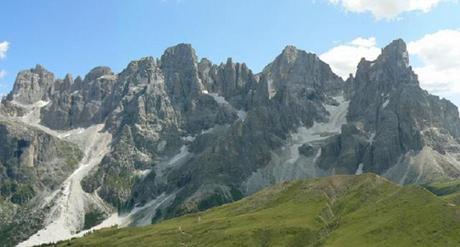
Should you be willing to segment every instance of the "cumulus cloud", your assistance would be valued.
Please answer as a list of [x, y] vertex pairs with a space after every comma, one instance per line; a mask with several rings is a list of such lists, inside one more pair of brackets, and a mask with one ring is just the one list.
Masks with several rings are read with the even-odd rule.
[[[7, 72], [5, 70], [1, 70], [0, 68], [0, 89], [1, 90], [3, 86], [2, 82], [1, 84], [2, 79], [6, 76]], [[3, 96], [4, 96], [2, 92], [0, 91], [0, 101], [1, 100]]]
[[[7, 53], [9, 47], [9, 43], [6, 41], [2, 41], [4, 42], [0, 42], [0, 60], [4, 59], [6, 57], [6, 53]], [[6, 76], [7, 72], [5, 70], [1, 69], [0, 70], [0, 81]], [[0, 95], [0, 100], [2, 97], [2, 95]], [[0, 84], [1, 87], [3, 85], [1, 84]]]
[[2, 59], [6, 57], [6, 53], [7, 53], [9, 47], [9, 43], [6, 41], [2, 42], [0, 42], [0, 59]]
[[420, 59], [422, 64], [414, 68], [415, 71], [418, 75], [422, 87], [430, 91], [441, 95], [458, 94], [460, 93], [460, 30], [442, 30], [428, 35], [426, 35], [420, 39], [409, 43], [408, 48], [410, 54]]
[[370, 12], [378, 20], [386, 19], [391, 20], [395, 19], [401, 14], [405, 12], [417, 11], [428, 12], [442, 1], [445, 0], [329, 0], [329, 2], [336, 5], [340, 5], [347, 11], [359, 13]]
[[356, 71], [358, 62], [364, 57], [368, 60], [375, 60], [382, 50], [376, 46], [376, 40], [374, 37], [366, 38], [359, 37], [350, 42], [349, 43], [337, 46], [320, 55], [320, 58], [331, 66], [331, 69], [338, 75], [345, 79], [352, 73], [353, 75]]
[[[413, 68], [419, 79], [421, 87], [434, 94], [439, 95], [454, 100], [455, 103], [460, 104], [460, 30], [447, 29], [438, 31], [434, 33], [428, 34], [417, 40], [408, 43], [408, 50], [411, 57], [416, 59], [420, 62]], [[337, 46], [320, 55], [321, 59], [329, 64], [334, 72], [343, 78], [346, 79], [350, 73], [355, 73], [357, 65], [362, 57], [370, 61], [375, 60], [382, 50], [376, 44], [376, 39], [372, 37], [368, 38], [359, 37], [348, 43]]]

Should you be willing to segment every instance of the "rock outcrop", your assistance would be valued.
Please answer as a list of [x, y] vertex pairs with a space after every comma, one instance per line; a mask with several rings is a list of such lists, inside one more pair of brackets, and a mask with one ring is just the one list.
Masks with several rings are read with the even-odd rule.
[[22, 71], [18, 74], [12, 90], [7, 97], [8, 100], [17, 102], [21, 104], [31, 104], [41, 100], [46, 101], [53, 92], [54, 79], [54, 75], [39, 64], [33, 69]]
[[118, 77], [107, 67], [96, 67], [89, 72], [83, 80], [79, 77], [75, 80], [72, 79], [71, 75], [67, 75], [63, 81], [59, 80], [55, 82], [55, 91], [50, 97], [50, 103], [42, 109], [42, 124], [54, 129], [70, 129], [78, 127], [86, 127], [103, 122], [105, 110], [103, 107], [104, 102], [109, 96]]
[[[288, 45], [260, 74], [255, 74], [244, 64], [229, 59], [219, 66], [204, 58], [199, 60], [191, 45], [181, 44], [167, 49], [160, 59], [148, 57], [132, 62], [119, 74], [114, 74], [108, 67], [96, 67], [82, 79], [68, 75], [63, 79], [54, 80], [54, 76], [41, 67], [19, 73], [13, 90], [2, 103], [0, 113], [8, 118], [19, 118], [26, 122], [33, 119], [34, 125], [52, 131], [72, 130], [101, 124], [113, 137], [110, 147], [101, 162], [82, 178], [81, 185], [86, 194], [96, 195], [119, 211], [129, 215], [129, 224], [144, 225], [189, 212], [201, 210], [235, 200], [281, 181], [339, 174], [379, 173], [399, 183], [423, 183], [434, 180], [460, 178], [460, 121], [457, 107], [448, 101], [432, 95], [420, 88], [417, 76], [410, 67], [405, 42], [396, 40], [382, 50], [382, 54], [374, 61], [361, 60], [356, 75], [345, 81], [333, 73], [330, 67], [315, 55]], [[30, 163], [31, 156], [23, 153], [22, 164]]]
[[397, 182], [404, 183], [422, 183], [447, 177], [455, 178], [460, 176], [460, 163], [455, 159], [449, 157], [458, 157], [459, 148], [457, 140], [460, 127], [457, 107], [448, 101], [432, 95], [420, 88], [416, 75], [409, 65], [408, 55], [405, 43], [401, 40], [396, 40], [383, 49], [381, 55], [374, 61], [363, 60], [359, 63], [356, 77], [347, 80], [352, 89], [348, 117], [348, 124], [342, 127], [342, 134], [334, 138], [323, 150], [320, 160], [320, 167], [342, 173], [352, 173], [360, 167], [363, 171], [372, 172], [385, 175]]
[[49, 208], [40, 208], [46, 194], [60, 189], [61, 184], [78, 168], [78, 164], [82, 157], [82, 153], [79, 148], [68, 142], [59, 139], [42, 131], [15, 121], [0, 119], [0, 160], [0, 246], [11, 246], [19, 240], [23, 240], [41, 228], [45, 214], [49, 213]]

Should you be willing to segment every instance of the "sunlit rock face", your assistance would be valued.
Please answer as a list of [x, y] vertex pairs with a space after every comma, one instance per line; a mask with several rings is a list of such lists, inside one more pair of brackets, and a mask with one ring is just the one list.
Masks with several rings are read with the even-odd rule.
[[[230, 58], [224, 63], [215, 64], [205, 58], [199, 59], [191, 45], [181, 44], [167, 49], [160, 58], [145, 57], [131, 62], [118, 74], [103, 66], [94, 68], [84, 78], [68, 75], [63, 79], [55, 79], [53, 74], [40, 66], [19, 73], [12, 91], [0, 105], [1, 120], [21, 123], [23, 132], [8, 131], [8, 140], [24, 140], [24, 142], [6, 142], [0, 151], [4, 156], [0, 157], [0, 174], [17, 183], [34, 177], [34, 186], [46, 187], [42, 194], [26, 194], [27, 203], [49, 197], [48, 202], [37, 216], [37, 221], [25, 230], [5, 216], [0, 223], [0, 234], [9, 229], [24, 233], [1, 241], [0, 245], [22, 242], [23, 246], [55, 241], [82, 234], [87, 229], [117, 224], [123, 226], [148, 224], [186, 213], [205, 209], [235, 200], [282, 181], [340, 174], [379, 173], [399, 183], [423, 183], [434, 180], [458, 178], [460, 174], [460, 122], [457, 108], [448, 101], [429, 94], [420, 88], [417, 77], [410, 67], [405, 42], [396, 40], [384, 48], [376, 61], [360, 61], [356, 75], [345, 81], [333, 73], [329, 66], [314, 55], [288, 45], [262, 72], [255, 74], [243, 63], [235, 62]], [[61, 162], [52, 147], [61, 142], [80, 150], [82, 156], [73, 167]], [[34, 210], [2, 194], [2, 211], [29, 216]], [[23, 133], [40, 133], [45, 133], [39, 139], [36, 134], [25, 137]], [[45, 148], [46, 157], [38, 155], [39, 148]], [[18, 172], [18, 166], [28, 171], [27, 176]], [[43, 173], [53, 178], [42, 182]], [[51, 234], [50, 230], [59, 228], [59, 234]], [[6, 155], [12, 152], [18, 154], [16, 158]], [[9, 187], [1, 185], [2, 192]]]
[[[431, 95], [419, 87], [417, 76], [410, 67], [405, 43], [401, 40], [396, 40], [382, 50], [382, 54], [374, 61], [363, 60], [359, 63], [356, 77], [348, 79], [348, 83], [351, 89], [349, 110], [347, 118], [348, 124], [343, 127], [343, 133], [330, 142], [324, 150], [324, 156], [320, 160], [321, 166], [330, 170], [340, 167], [345, 172], [350, 173], [361, 166], [363, 171], [373, 172], [387, 176], [396, 182], [405, 183], [421, 183], [445, 177], [457, 178], [460, 174], [460, 164], [457, 160], [459, 149], [457, 140], [460, 128], [457, 107], [447, 100]], [[420, 162], [419, 155], [431, 157], [432, 162]], [[330, 158], [336, 156], [340, 159]]]

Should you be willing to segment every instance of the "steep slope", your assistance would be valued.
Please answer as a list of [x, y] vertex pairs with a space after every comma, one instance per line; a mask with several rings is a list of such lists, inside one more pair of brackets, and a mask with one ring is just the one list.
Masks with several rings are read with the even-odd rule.
[[408, 55], [405, 43], [401, 40], [396, 40], [382, 50], [382, 54], [374, 61], [363, 60], [359, 63], [356, 78], [350, 77], [347, 82], [350, 105], [347, 117], [348, 123], [342, 127], [342, 134], [330, 140], [329, 144], [322, 149], [322, 154], [318, 161], [320, 167], [333, 173], [353, 173], [358, 170], [374, 172], [385, 176], [399, 183], [416, 183], [420, 184], [445, 178], [460, 178], [460, 144], [458, 140], [460, 128], [459, 114], [457, 107], [447, 100], [431, 95], [420, 88], [417, 77], [409, 65]]
[[[460, 121], [457, 108], [448, 101], [429, 94], [420, 88], [417, 78], [409, 65], [406, 46], [402, 40], [396, 40], [382, 50], [382, 54], [374, 61], [361, 61], [356, 75], [345, 82], [331, 71], [330, 67], [314, 55], [288, 45], [260, 74], [255, 74], [243, 63], [237, 63], [230, 59], [218, 66], [204, 58], [200, 60], [190, 45], [181, 44], [168, 48], [160, 58], [146, 57], [129, 63], [123, 71], [115, 75], [108, 67], [96, 67], [83, 78], [68, 75], [63, 79], [55, 79], [53, 74], [41, 66], [20, 72], [12, 91], [1, 104], [0, 113], [6, 117], [20, 121], [28, 128], [37, 128], [54, 137], [77, 144], [85, 155], [79, 169], [68, 175], [60, 185], [65, 193], [49, 193], [51, 200], [47, 206], [55, 213], [38, 216], [47, 223], [33, 236], [24, 244], [43, 243], [81, 234], [89, 228], [114, 225], [133, 226], [146, 225], [184, 214], [203, 210], [242, 198], [269, 186], [285, 181], [338, 174], [360, 174], [364, 172], [374, 172], [402, 184], [412, 183], [425, 184], [434, 181], [455, 179], [460, 177]], [[52, 234], [50, 229], [63, 228], [59, 235]], [[4, 212], [9, 212], [11, 208], [9, 203]], [[68, 207], [69, 202], [76, 206]]]
[[459, 205], [460, 205], [460, 180], [452, 180], [450, 181], [440, 181], [423, 185], [426, 189], [448, 201], [454, 204]]
[[48, 193], [59, 190], [60, 186], [77, 167], [83, 155], [77, 146], [56, 137], [36, 128], [23, 124], [19, 121], [0, 116], [0, 165], [0, 246], [10, 246], [26, 238], [43, 227], [44, 221], [43, 216], [50, 213], [49, 208], [41, 207]]
[[239, 201], [196, 214], [188, 215], [143, 228], [105, 229], [81, 238], [59, 243], [58, 246], [231, 246], [414, 246], [457, 246], [460, 242], [460, 207], [452, 206], [424, 189], [414, 186], [400, 187], [381, 177], [371, 174], [364, 174], [359, 176], [335, 176], [313, 180], [286, 182], [264, 190]]
[[[190, 45], [178, 45], [167, 50], [160, 61], [152, 58], [146, 58], [130, 63], [122, 73], [115, 75], [106, 67], [96, 67], [83, 80], [78, 77], [74, 81], [69, 74], [65, 79], [53, 81], [54, 75], [40, 66], [33, 69], [20, 72], [12, 92], [2, 103], [0, 112], [8, 118], [13, 118], [40, 129], [56, 137], [76, 142], [85, 153], [85, 157], [76, 171], [62, 183], [62, 191], [49, 192], [49, 200], [43, 207], [51, 208], [50, 214], [38, 216], [44, 222], [43, 229], [21, 244], [25, 246], [68, 238], [87, 228], [98, 224], [111, 213], [116, 213], [118, 207], [121, 213], [133, 209], [133, 219], [128, 214], [127, 225], [133, 221], [137, 224], [149, 224], [156, 208], [148, 208], [163, 195], [167, 192], [167, 198], [174, 198], [168, 191], [163, 190], [169, 186], [166, 179], [154, 181], [155, 186], [136, 186], [144, 177], [159, 174], [184, 161], [183, 157], [190, 156], [187, 150], [194, 137], [219, 128], [225, 129], [235, 120], [243, 118], [244, 112], [231, 105], [222, 97], [213, 91], [204, 90], [200, 80], [196, 56]], [[255, 81], [254, 77], [244, 65], [236, 65], [226, 69], [225, 75], [231, 78], [241, 78], [237, 73], [241, 73]], [[140, 206], [133, 189], [145, 191]], [[207, 75], [221, 74], [224, 68], [220, 67]], [[112, 143], [109, 136], [103, 131], [110, 131], [114, 137]], [[137, 212], [151, 216], [136, 216]], [[217, 79], [221, 85], [223, 79]], [[101, 130], [99, 123], [103, 123]]]
[[[89, 172], [99, 164], [101, 160], [110, 149], [111, 135], [102, 131], [103, 125], [95, 125], [85, 129], [81, 128], [68, 131], [56, 131], [40, 124], [41, 110], [50, 103], [40, 100], [32, 104], [25, 104], [12, 100], [4, 103], [0, 110], [0, 117], [4, 142], [0, 149], [3, 153], [3, 161], [6, 168], [1, 170], [6, 174], [6, 178], [1, 182], [2, 196], [11, 201], [2, 199], [2, 220], [0, 227], [2, 237], [0, 243], [4, 246], [12, 246], [21, 242], [20, 246], [26, 246], [67, 239], [83, 229], [98, 224], [114, 210], [96, 194], [85, 193], [81, 187], [80, 182]], [[100, 218], [91, 224], [87, 217], [95, 214]], [[27, 71], [21, 73], [31, 73]], [[15, 198], [24, 198], [19, 200]]]
[[[253, 185], [245, 185], [246, 181], [259, 169], [264, 169], [273, 157], [272, 150], [281, 149], [285, 144], [286, 138], [300, 127], [308, 128], [313, 126], [314, 122], [327, 123], [332, 119], [331, 112], [338, 108], [340, 104], [333, 98], [341, 95], [334, 88], [326, 89], [317, 85], [332, 84], [339, 89], [343, 82], [333, 74], [328, 65], [319, 60], [317, 56], [288, 46], [279, 57], [259, 75], [260, 79], [247, 109], [246, 118], [242, 121], [237, 121], [225, 129], [219, 130], [199, 136], [193, 142], [190, 150], [194, 153], [194, 157], [182, 166], [172, 171], [168, 178], [172, 183], [180, 185], [179, 190], [172, 205], [168, 211], [162, 211], [160, 216], [166, 217], [192, 211], [205, 209], [229, 201], [238, 199], [245, 194], [253, 192], [266, 186], [279, 181], [272, 178], [272, 173], [262, 178], [263, 184], [257, 182]], [[296, 178], [291, 174], [279, 180]], [[282, 65], [283, 70], [279, 71], [271, 69]], [[282, 157], [281, 163], [292, 157]]]
[[[83, 142], [84, 157], [78, 165], [78, 168], [61, 184], [61, 188], [48, 195], [41, 206], [49, 208], [49, 212], [45, 218], [44, 223], [44, 228], [37, 232], [25, 241], [20, 243], [18, 246], [28, 246], [67, 239], [71, 237], [82, 230], [93, 226], [88, 220], [89, 215], [100, 215], [100, 217], [106, 216], [114, 210], [104, 203], [97, 194], [85, 193], [80, 184], [83, 178], [100, 163], [102, 159], [109, 151], [109, 145], [111, 141], [110, 134], [100, 132], [102, 126], [96, 126], [86, 129], [81, 129], [79, 134], [69, 133], [69, 137], [78, 139], [85, 138]], [[96, 219], [96, 224], [101, 223], [101, 218], [98, 223]]]

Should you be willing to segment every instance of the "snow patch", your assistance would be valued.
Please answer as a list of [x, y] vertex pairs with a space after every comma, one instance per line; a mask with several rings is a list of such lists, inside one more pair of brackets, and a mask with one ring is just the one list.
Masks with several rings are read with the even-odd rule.
[[19, 117], [20, 120], [24, 122], [29, 124], [38, 125], [40, 121], [40, 114], [41, 108], [45, 107], [46, 106], [51, 102], [49, 101], [45, 101], [39, 100], [41, 101], [38, 101], [33, 104], [26, 105], [15, 101], [10, 102], [14, 104], [25, 109], [29, 112], [28, 113], [21, 117]]
[[169, 194], [164, 193], [152, 200], [148, 203], [140, 207], [135, 207], [126, 217], [128, 221], [132, 223], [136, 226], [146, 226], [152, 224], [152, 220], [156, 213], [159, 208], [168, 203], [172, 201], [175, 197], [175, 193]]
[[275, 87], [274, 88], [274, 83], [273, 79], [269, 78], [267, 81], [267, 83], [268, 95], [269, 99], [273, 98], [276, 94], [277, 93]]
[[182, 140], [190, 142], [192, 142], [197, 138], [195, 136], [189, 135], [188, 136], [182, 137]]
[[189, 142], [193, 142], [198, 136], [214, 132], [217, 129], [215, 128], [224, 127], [229, 127], [229, 125], [214, 125], [216, 126], [206, 129], [202, 130], [201, 132], [195, 135], [188, 135], [180, 138], [184, 141]]
[[116, 80], [117, 78], [117, 76], [115, 75], [103, 75], [98, 78], [99, 80], [103, 79], [110, 80]]
[[382, 108], [385, 109], [389, 103], [391, 101], [388, 99], [382, 104]]
[[[100, 224], [88, 230], [83, 231], [71, 236], [73, 237], [80, 237], [88, 233], [99, 229], [116, 226], [120, 227], [137, 226], [143, 226], [150, 225], [158, 209], [166, 206], [175, 199], [176, 192], [169, 194], [163, 193], [144, 205], [140, 206], [136, 205], [129, 213], [122, 215], [115, 213]], [[164, 179], [164, 183], [167, 181], [162, 177], [165, 170], [179, 165], [186, 161], [189, 154], [187, 147], [184, 145], [180, 150], [180, 152], [167, 161], [165, 161], [154, 167], [158, 180]], [[144, 177], [152, 170], [148, 169], [149, 170], [139, 171]]]
[[211, 128], [204, 130], [201, 131], [201, 135], [209, 133], [212, 133], [215, 129], [215, 127], [211, 127]]
[[230, 105], [224, 97], [219, 95], [216, 93], [208, 93], [208, 95], [209, 95], [218, 103], [224, 105]]
[[313, 160], [313, 164], [316, 164], [317, 162], [317, 161], [321, 155], [322, 151], [321, 147], [320, 149], [319, 147], [318, 151], [315, 156]]
[[246, 118], [247, 114], [248, 113], [242, 110], [238, 110], [232, 105], [222, 96], [221, 96], [216, 93], [210, 93], [206, 90], [204, 90], [202, 92], [210, 96], [219, 104], [228, 106], [231, 110], [237, 113], [238, 118], [244, 122]]
[[90, 206], [96, 206], [105, 211], [109, 210], [107, 205], [95, 194], [89, 194], [83, 191], [80, 183], [85, 176], [100, 163], [102, 159], [110, 150], [109, 146], [111, 142], [112, 136], [108, 133], [101, 132], [105, 125], [101, 124], [84, 129], [71, 130], [67, 133], [60, 133], [65, 137], [73, 141], [82, 148], [84, 152], [84, 156], [80, 163], [78, 168], [65, 180], [60, 189], [54, 192], [44, 200], [43, 208], [48, 206], [49, 202], [53, 204], [50, 212], [45, 219], [45, 227], [32, 236], [27, 240], [17, 246], [31, 246], [60, 241], [71, 238], [80, 231], [83, 226], [86, 209]]
[[167, 141], [163, 140], [162, 141], [161, 140], [157, 146], [158, 151], [161, 152], [163, 151], [167, 144]]
[[151, 171], [151, 169], [147, 169], [143, 170], [135, 170], [135, 174], [140, 177], [143, 178], [145, 178]]
[[334, 98], [339, 104], [338, 106], [329, 105], [325, 105], [326, 110], [331, 114], [327, 123], [319, 123], [315, 122], [313, 126], [309, 128], [304, 127], [299, 127], [295, 132], [291, 133], [287, 140], [285, 145], [278, 150], [273, 152], [270, 163], [265, 167], [253, 173], [243, 185], [243, 189], [247, 194], [251, 194], [268, 185], [294, 179], [298, 179], [321, 176], [323, 172], [315, 165], [321, 154], [321, 149], [319, 149], [314, 157], [306, 157], [299, 154], [299, 147], [305, 144], [311, 144], [313, 147], [315, 143], [320, 142], [333, 135], [341, 134], [341, 126], [346, 123], [346, 117], [348, 110], [349, 103], [341, 96]]
[[368, 142], [371, 146], [374, 142], [376, 134], [374, 133], [372, 133], [369, 138], [368, 141]]
[[237, 112], [238, 118], [244, 122], [247, 117], [247, 112], [242, 110], [238, 110]]
[[355, 173], [355, 175], [359, 175], [363, 174], [363, 165], [364, 164], [360, 163]]
[[154, 171], [156, 175], [155, 180], [156, 183], [162, 183], [166, 184], [167, 183], [167, 179], [164, 175], [167, 171], [179, 166], [183, 164], [187, 161], [188, 161], [191, 156], [191, 154], [188, 149], [187, 145], [183, 145], [180, 149], [178, 153], [169, 159], [163, 161], [153, 167], [153, 169], [143, 176], [145, 176], [153, 170]]
[[189, 153], [187, 146], [186, 147], [185, 145], [180, 148], [180, 152], [171, 159], [169, 160], [167, 164], [170, 165], [176, 164], [177, 163], [181, 160], [185, 158]]

